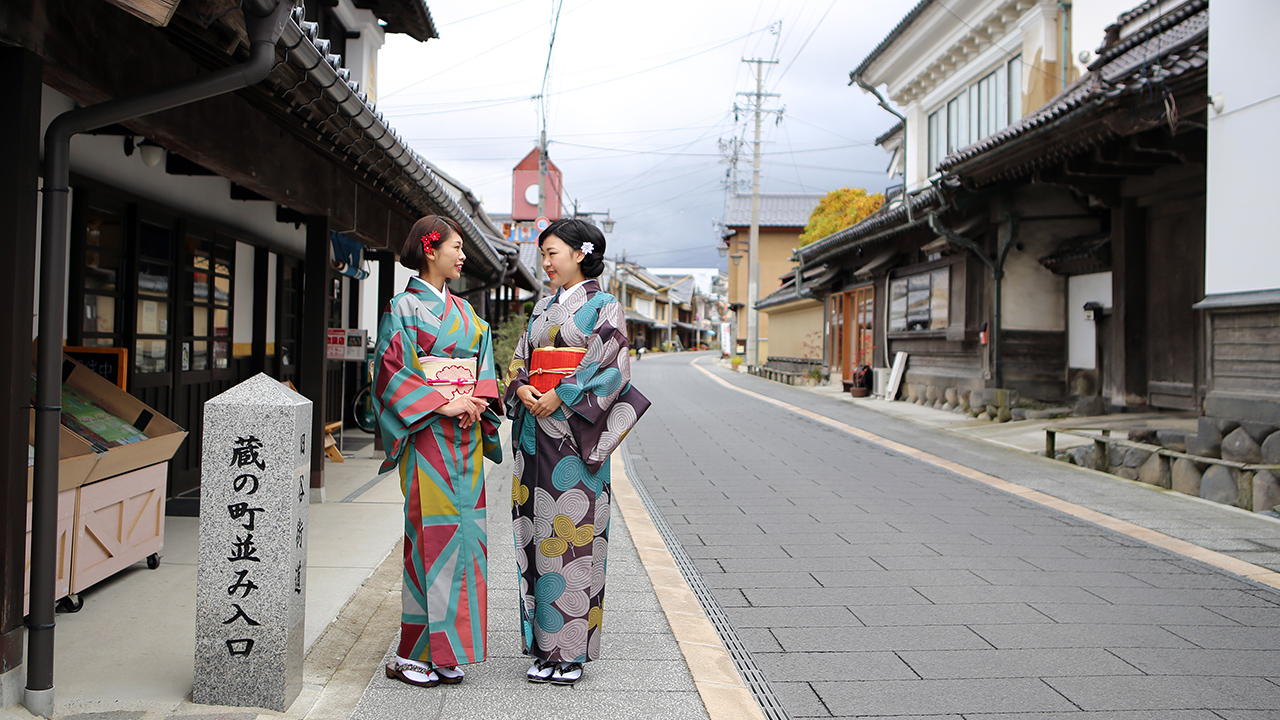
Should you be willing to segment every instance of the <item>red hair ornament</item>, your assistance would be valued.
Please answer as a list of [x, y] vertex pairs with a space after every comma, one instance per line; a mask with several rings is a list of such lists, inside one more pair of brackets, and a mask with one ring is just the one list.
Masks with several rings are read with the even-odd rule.
[[422, 236], [421, 240], [424, 252], [424, 254], [430, 251], [432, 247], [432, 245], [440, 240], [441, 236], [439, 232], [433, 230]]

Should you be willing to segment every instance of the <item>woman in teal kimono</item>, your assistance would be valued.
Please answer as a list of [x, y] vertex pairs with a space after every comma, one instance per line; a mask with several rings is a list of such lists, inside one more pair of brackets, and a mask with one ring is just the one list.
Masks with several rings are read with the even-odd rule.
[[[595, 226], [579, 219], [556, 220], [539, 237], [543, 267], [556, 292], [538, 303], [515, 351], [504, 401], [511, 424], [515, 471], [513, 486], [513, 523], [521, 585], [521, 632], [524, 652], [535, 659], [527, 674], [528, 681], [571, 685], [583, 676], [582, 664], [600, 656], [611, 489], [609, 456], [650, 405], [648, 400], [630, 385], [629, 356], [623, 308], [614, 297], [602, 291], [596, 279], [602, 273], [605, 238]], [[530, 382], [532, 349], [551, 346], [585, 348], [581, 363], [550, 392], [540, 393]]]
[[[421, 687], [462, 682], [464, 672], [459, 665], [485, 660], [487, 621], [487, 551], [483, 457], [501, 463], [501, 451], [497, 436], [498, 416], [488, 409], [488, 399], [499, 397], [489, 328], [466, 301], [448, 291], [447, 280], [459, 278], [465, 257], [460, 227], [448, 218], [429, 216], [416, 222], [400, 254], [400, 263], [419, 272], [403, 293], [396, 295], [382, 315], [374, 364], [373, 394], [386, 455], [382, 473], [398, 467], [405, 501], [405, 528], [401, 634], [396, 660], [385, 668], [387, 676]], [[419, 357], [475, 358], [478, 371], [473, 395], [461, 394], [449, 399], [454, 387], [426, 380]]]

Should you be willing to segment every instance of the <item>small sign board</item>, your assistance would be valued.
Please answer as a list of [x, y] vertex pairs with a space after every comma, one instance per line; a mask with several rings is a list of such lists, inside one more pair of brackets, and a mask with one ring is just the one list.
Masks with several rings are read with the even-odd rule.
[[365, 361], [367, 352], [366, 347], [368, 335], [367, 331], [362, 329], [329, 328], [327, 338], [327, 352], [326, 357], [331, 360], [350, 361]]
[[128, 354], [128, 350], [124, 348], [67, 346], [63, 348], [65, 354], [73, 358], [92, 371], [117, 385], [121, 390], [126, 390]]

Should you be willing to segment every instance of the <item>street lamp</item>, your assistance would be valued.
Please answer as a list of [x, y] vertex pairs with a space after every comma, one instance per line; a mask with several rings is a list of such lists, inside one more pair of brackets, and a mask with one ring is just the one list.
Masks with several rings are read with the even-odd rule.
[[740, 253], [735, 253], [729, 257], [732, 261], [735, 266], [739, 265], [744, 255]]

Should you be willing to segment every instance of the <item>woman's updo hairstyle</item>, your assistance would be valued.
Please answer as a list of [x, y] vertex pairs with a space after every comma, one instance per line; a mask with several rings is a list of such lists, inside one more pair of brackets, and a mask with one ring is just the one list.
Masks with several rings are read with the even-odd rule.
[[585, 278], [598, 278], [604, 270], [604, 255], [606, 247], [606, 240], [599, 228], [589, 221], [573, 218], [565, 218], [553, 222], [538, 236], [538, 244], [540, 248], [546, 238], [553, 235], [575, 250], [582, 250], [585, 243], [591, 243], [591, 250], [580, 263], [580, 268]]
[[[414, 223], [401, 249], [399, 260], [402, 265], [415, 272], [420, 272], [424, 269], [426, 253], [425, 245], [429, 244], [434, 248], [438, 248], [441, 243], [453, 235], [462, 236], [462, 231], [459, 225], [450, 218], [432, 215], [423, 217]], [[430, 238], [431, 233], [437, 233], [435, 240]]]

